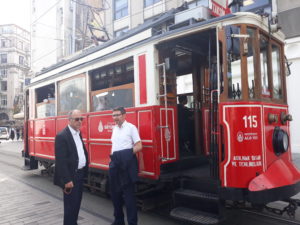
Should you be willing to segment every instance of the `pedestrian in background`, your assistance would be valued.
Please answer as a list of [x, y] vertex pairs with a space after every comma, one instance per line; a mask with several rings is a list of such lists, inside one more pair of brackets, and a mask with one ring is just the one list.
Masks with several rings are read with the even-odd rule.
[[20, 136], [20, 129], [18, 128], [17, 127], [16, 132], [17, 140], [19, 140]]
[[136, 153], [142, 150], [142, 143], [136, 126], [126, 121], [126, 110], [122, 107], [113, 109], [112, 116], [116, 124], [116, 125], [113, 129], [111, 140], [112, 142], [111, 161], [109, 165], [110, 193], [114, 208], [114, 215], [115, 219], [112, 225], [125, 225], [124, 219], [123, 206], [125, 202], [128, 225], [137, 225], [137, 208], [135, 194], [135, 184], [138, 178], [138, 167]]
[[59, 133], [57, 135], [55, 139], [55, 163], [54, 184], [59, 186], [63, 189], [64, 209], [64, 225], [77, 225], [77, 221], [81, 203], [83, 190], [83, 184], [84, 178], [87, 174], [88, 166], [88, 157], [87, 152], [80, 133], [80, 129], [82, 125], [83, 118], [79, 110], [74, 110], [69, 113], [69, 122], [68, 126]]
[[10, 139], [13, 140], [14, 140], [15, 136], [15, 133], [14, 128], [11, 128], [10, 135]]

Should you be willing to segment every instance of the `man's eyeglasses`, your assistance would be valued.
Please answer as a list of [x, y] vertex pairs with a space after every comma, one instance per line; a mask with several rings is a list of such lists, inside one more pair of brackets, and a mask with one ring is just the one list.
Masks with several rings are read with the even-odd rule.
[[112, 117], [117, 117], [123, 115], [121, 114], [113, 114]]
[[84, 118], [82, 117], [78, 117], [80, 118], [71, 118], [77, 122], [79, 121], [83, 121]]

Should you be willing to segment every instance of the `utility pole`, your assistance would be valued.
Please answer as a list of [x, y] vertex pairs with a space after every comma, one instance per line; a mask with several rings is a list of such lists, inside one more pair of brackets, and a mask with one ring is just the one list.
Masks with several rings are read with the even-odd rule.
[[71, 54], [75, 53], [76, 49], [75, 51], [76, 37], [76, 8], [77, 4], [76, 1], [72, 1], [73, 5], [73, 12], [72, 17], [73, 15], [72, 28], [72, 49]]

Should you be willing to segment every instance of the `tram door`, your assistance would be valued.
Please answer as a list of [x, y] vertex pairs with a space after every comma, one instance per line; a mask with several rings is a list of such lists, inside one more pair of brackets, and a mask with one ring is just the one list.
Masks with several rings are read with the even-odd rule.
[[[166, 69], [168, 96], [168, 104], [177, 107], [177, 114], [179, 153], [180, 158], [201, 155], [208, 155], [211, 148], [211, 120], [212, 114], [210, 100], [211, 92], [214, 88], [211, 81], [216, 81], [216, 53], [216, 35], [215, 31], [210, 30], [183, 37], [170, 41], [164, 42], [158, 46], [159, 52], [160, 63], [166, 62]], [[162, 81], [160, 85], [162, 86]]]

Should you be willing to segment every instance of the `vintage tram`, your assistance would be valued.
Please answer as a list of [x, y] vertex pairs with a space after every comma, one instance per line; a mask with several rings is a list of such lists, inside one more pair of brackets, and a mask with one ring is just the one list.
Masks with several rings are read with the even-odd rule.
[[[106, 192], [108, 183], [107, 173], [111, 148], [111, 132], [114, 125], [110, 110], [116, 106], [124, 106], [127, 110], [127, 120], [137, 126], [143, 143], [143, 149], [138, 155], [140, 180], [137, 189], [137, 195], [145, 208], [158, 196], [157, 201], [162, 201], [168, 194], [172, 195], [174, 202], [171, 215], [178, 219], [209, 224], [217, 223], [219, 219], [220, 202], [229, 201], [244, 201], [256, 204], [264, 204], [278, 200], [286, 200], [300, 191], [300, 173], [292, 161], [289, 132], [289, 124], [292, 118], [288, 111], [285, 74], [284, 45], [282, 32], [271, 32], [267, 18], [251, 13], [237, 13], [202, 21], [191, 21], [171, 25], [166, 28], [165, 24], [174, 19], [174, 14], [167, 13], [153, 22], [149, 22], [121, 37], [88, 49], [73, 57], [43, 70], [40, 74], [33, 78], [25, 93], [25, 131], [24, 146], [25, 168], [30, 169], [37, 169], [39, 163], [49, 169], [55, 163], [54, 146], [55, 135], [68, 124], [67, 112], [75, 108], [80, 109], [84, 114], [82, 135], [89, 154], [89, 175], [86, 183], [91, 189]], [[177, 100], [178, 96], [184, 96], [183, 107], [184, 113], [180, 112]]]

